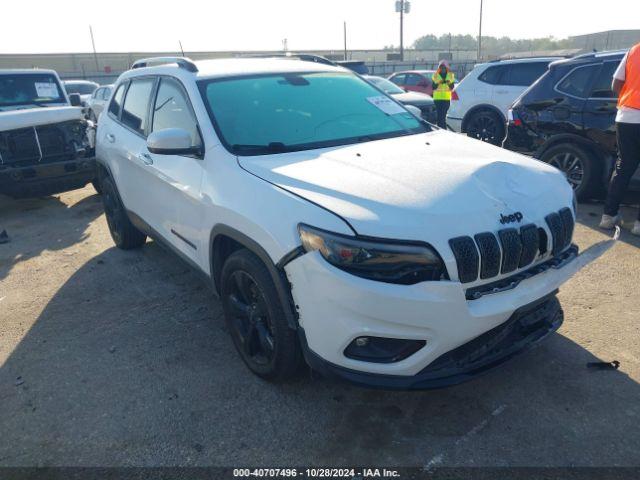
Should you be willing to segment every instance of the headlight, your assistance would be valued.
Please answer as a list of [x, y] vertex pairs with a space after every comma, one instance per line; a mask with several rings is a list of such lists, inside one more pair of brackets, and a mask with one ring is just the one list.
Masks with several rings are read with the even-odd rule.
[[303, 248], [308, 252], [317, 251], [330, 263], [336, 267], [347, 272], [360, 277], [388, 283], [410, 285], [425, 281], [435, 281], [447, 278], [444, 264], [434, 249], [425, 244], [418, 243], [394, 242], [376, 239], [365, 239], [337, 234], [314, 228], [301, 223], [298, 228]]

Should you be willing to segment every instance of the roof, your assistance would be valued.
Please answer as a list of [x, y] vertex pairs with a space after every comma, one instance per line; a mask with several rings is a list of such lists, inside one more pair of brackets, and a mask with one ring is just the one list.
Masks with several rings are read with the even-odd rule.
[[438, 70], [432, 69], [418, 69], [414, 70], [405, 70], [393, 72], [393, 74], [391, 75], [400, 74], [414, 73], [417, 74], [432, 74], [436, 72]]
[[56, 71], [48, 69], [35, 69], [0, 69], [0, 75], [7, 74], [50, 74], [57, 75]]
[[84, 84], [95, 85], [98, 83], [91, 81], [79, 79], [77, 80], [73, 79], [69, 79], [71, 80], [64, 80], [63, 83], [66, 84]]
[[346, 68], [332, 66], [319, 63], [277, 57], [273, 58], [239, 58], [206, 60], [194, 62], [199, 72], [190, 73], [176, 64], [163, 64], [133, 69], [124, 73], [125, 78], [131, 76], [137, 76], [141, 74], [160, 74], [178, 71], [185, 72], [198, 78], [215, 78], [289, 72], [294, 73], [325, 72], [329, 71], [340, 72], [349, 72]]

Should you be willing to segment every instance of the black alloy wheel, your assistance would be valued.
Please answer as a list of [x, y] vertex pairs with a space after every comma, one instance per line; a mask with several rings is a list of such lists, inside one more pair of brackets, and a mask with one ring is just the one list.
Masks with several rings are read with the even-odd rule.
[[266, 366], [272, 362], [275, 354], [275, 344], [272, 323], [267, 307], [267, 302], [264, 294], [253, 277], [247, 271], [237, 270], [231, 274], [231, 283], [226, 300], [231, 315], [230, 322], [232, 329], [232, 334], [245, 360], [258, 366]]
[[251, 371], [262, 378], [273, 381], [284, 381], [294, 377], [302, 364], [302, 354], [296, 329], [287, 321], [285, 310], [288, 306], [281, 301], [272, 276], [269, 270], [259, 257], [249, 250], [242, 248], [232, 253], [225, 261], [220, 276], [220, 294], [227, 327], [235, 346], [244, 362]]
[[489, 110], [480, 110], [472, 114], [467, 122], [465, 130], [468, 136], [495, 145], [500, 145], [504, 139], [505, 133], [505, 127], [498, 114]]

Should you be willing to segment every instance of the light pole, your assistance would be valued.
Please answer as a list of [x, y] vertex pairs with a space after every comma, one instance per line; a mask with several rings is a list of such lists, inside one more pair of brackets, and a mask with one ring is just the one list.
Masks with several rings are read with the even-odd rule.
[[396, 0], [395, 6], [396, 12], [400, 12], [400, 61], [404, 61], [404, 51], [403, 32], [404, 14], [408, 14], [410, 11], [410, 2], [407, 0]]
[[483, 9], [483, 0], [480, 0], [480, 14], [479, 27], [478, 46], [477, 59], [478, 63], [481, 59], [482, 53], [482, 31]]

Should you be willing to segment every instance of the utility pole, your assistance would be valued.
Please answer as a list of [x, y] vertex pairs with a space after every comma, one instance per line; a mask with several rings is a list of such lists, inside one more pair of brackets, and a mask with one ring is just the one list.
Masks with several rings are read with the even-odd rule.
[[91, 38], [92, 45], [94, 57], [96, 68], [96, 72], [99, 72], [99, 67], [97, 54], [95, 44], [94, 37], [91, 25], [89, 25], [90, 34]]
[[344, 60], [346, 61], [348, 60], [347, 55], [347, 25], [345, 20], [343, 25], [344, 29], [344, 53]]
[[396, 12], [400, 12], [400, 61], [404, 61], [404, 42], [403, 37], [404, 19], [404, 15], [410, 13], [410, 4], [409, 0], [396, 0], [395, 6]]
[[400, 61], [404, 61], [404, 54], [403, 33], [404, 10], [404, 0], [400, 0]]
[[483, 9], [483, 0], [480, 0], [480, 14], [479, 27], [478, 46], [477, 59], [478, 63], [481, 60], [482, 56], [482, 31]]

